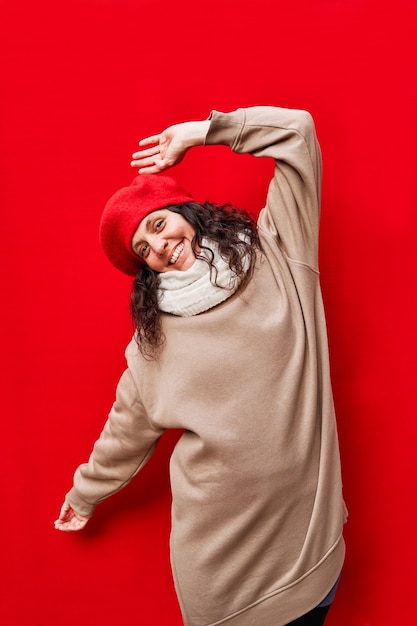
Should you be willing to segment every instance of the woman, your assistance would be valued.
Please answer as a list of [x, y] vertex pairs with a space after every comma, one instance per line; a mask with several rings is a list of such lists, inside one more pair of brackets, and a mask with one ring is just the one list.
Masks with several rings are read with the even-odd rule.
[[[133, 155], [132, 165], [140, 170], [132, 185], [117, 192], [107, 204], [101, 222], [101, 242], [113, 265], [135, 277], [131, 309], [138, 329], [126, 351], [127, 368], [118, 385], [116, 401], [88, 463], [80, 466], [55, 526], [64, 531], [78, 530], [86, 524], [98, 502], [122, 488], [149, 459], [161, 434], [168, 428], [184, 429], [171, 457], [172, 515], [171, 556], [176, 589], [185, 623], [189, 626], [270, 626], [323, 624], [344, 560], [342, 529], [346, 515], [342, 495], [337, 436], [329, 372], [326, 330], [318, 274], [318, 243], [321, 160], [312, 117], [306, 112], [273, 107], [255, 107], [227, 113], [213, 112], [208, 121], [181, 123], [140, 142], [141, 150]], [[276, 167], [256, 229], [248, 214], [225, 207], [201, 206], [164, 171], [180, 162], [189, 148], [198, 145], [227, 144], [234, 152], [274, 158]]]

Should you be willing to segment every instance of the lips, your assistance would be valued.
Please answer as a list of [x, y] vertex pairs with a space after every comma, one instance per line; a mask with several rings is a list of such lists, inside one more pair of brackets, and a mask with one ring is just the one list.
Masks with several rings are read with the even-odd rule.
[[178, 259], [180, 255], [184, 248], [184, 242], [182, 242], [176, 246], [170, 259], [169, 262], [170, 265], [174, 264]]

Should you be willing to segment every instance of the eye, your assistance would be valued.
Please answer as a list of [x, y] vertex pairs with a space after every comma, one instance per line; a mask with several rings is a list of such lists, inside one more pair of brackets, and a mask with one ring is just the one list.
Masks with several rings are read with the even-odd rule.
[[155, 223], [155, 229], [157, 232], [161, 230], [163, 227], [165, 223], [165, 218], [159, 218], [161, 219], [157, 219]]
[[149, 251], [149, 245], [147, 244], [143, 244], [139, 249], [137, 253], [141, 258], [145, 258], [147, 255]]

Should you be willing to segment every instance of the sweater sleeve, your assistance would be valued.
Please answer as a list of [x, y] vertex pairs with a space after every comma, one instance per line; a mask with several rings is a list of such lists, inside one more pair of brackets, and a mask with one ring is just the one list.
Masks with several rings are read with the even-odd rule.
[[269, 186], [266, 205], [259, 217], [259, 228], [277, 238], [280, 246], [288, 258], [308, 264], [312, 269], [317, 269], [319, 216], [321, 187], [321, 155], [311, 115], [306, 111], [267, 106], [242, 109], [229, 113], [212, 112], [210, 117], [211, 121], [205, 144], [209, 145], [218, 144], [228, 145], [235, 153], [249, 153], [257, 157], [272, 157], [275, 161], [274, 176]]
[[121, 377], [117, 388], [115, 401], [103, 430], [93, 449], [88, 462], [79, 466], [75, 473], [73, 487], [67, 495], [67, 499], [72, 508], [81, 515], [88, 517], [92, 515], [95, 507], [99, 502], [123, 488], [138, 472], [150, 458], [163, 431], [156, 429], [148, 419], [139, 397], [135, 383], [129, 367]]

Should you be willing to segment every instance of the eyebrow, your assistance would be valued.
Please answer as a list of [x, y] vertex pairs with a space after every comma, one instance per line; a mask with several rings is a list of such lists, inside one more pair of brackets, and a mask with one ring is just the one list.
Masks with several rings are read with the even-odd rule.
[[[155, 219], [155, 215], [153, 218], [150, 214], [146, 220], [145, 225], [145, 230], [148, 234], [151, 230], [151, 225], [154, 219]], [[135, 251], [143, 242], [143, 239], [141, 239], [136, 243], [135, 243], [133, 247]]]
[[146, 232], [150, 232], [151, 228], [151, 223], [153, 218], [152, 218], [149, 216], [146, 221], [145, 226], [145, 228]]

